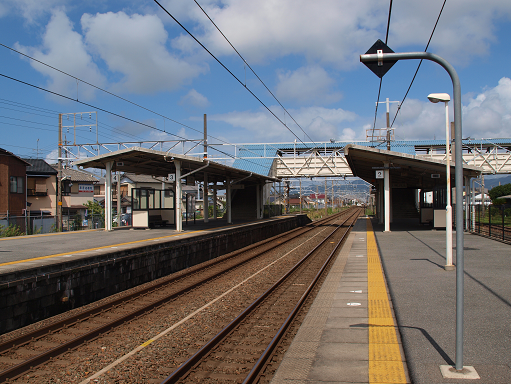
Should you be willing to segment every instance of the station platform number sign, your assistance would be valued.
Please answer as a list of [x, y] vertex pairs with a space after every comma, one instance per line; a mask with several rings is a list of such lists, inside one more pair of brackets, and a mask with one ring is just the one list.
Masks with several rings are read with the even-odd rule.
[[375, 178], [378, 179], [384, 179], [384, 170], [376, 170], [375, 173]]

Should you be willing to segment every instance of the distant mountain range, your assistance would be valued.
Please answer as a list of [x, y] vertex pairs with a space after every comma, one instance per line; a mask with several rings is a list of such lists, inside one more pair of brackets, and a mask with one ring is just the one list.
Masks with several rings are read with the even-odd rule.
[[489, 176], [485, 176], [485, 188], [489, 190], [496, 186], [505, 184], [511, 183], [511, 175], [493, 175]]

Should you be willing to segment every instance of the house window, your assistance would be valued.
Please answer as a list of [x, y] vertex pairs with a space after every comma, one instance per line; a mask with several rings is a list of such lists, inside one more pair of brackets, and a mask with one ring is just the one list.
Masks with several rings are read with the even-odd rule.
[[13, 193], [24, 193], [24, 182], [23, 184], [24, 177], [20, 177], [12, 176], [10, 178], [10, 192]]

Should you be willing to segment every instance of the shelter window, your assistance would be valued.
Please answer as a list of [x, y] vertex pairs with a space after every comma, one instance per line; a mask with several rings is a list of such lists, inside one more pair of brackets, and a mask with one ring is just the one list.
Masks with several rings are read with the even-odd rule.
[[146, 188], [133, 188], [132, 191], [132, 200], [133, 210], [151, 210], [170, 209], [174, 209], [174, 191], [170, 190], [158, 190]]

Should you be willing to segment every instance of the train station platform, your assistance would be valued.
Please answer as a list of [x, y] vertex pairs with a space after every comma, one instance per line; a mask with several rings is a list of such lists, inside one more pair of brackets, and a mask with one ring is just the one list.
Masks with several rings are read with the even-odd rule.
[[418, 225], [416, 220], [394, 221], [391, 232], [383, 233], [383, 226], [360, 217], [351, 233], [273, 379], [272, 384], [305, 383], [411, 383], [419, 384], [479, 382], [497, 384], [511, 383], [511, 289], [511, 246], [475, 235], [464, 234], [465, 278], [464, 345], [463, 366], [473, 366], [479, 378], [447, 378], [442, 375], [440, 365], [454, 366], [455, 357], [455, 320], [456, 272], [444, 270], [445, 258], [445, 231], [435, 231], [428, 227]]

